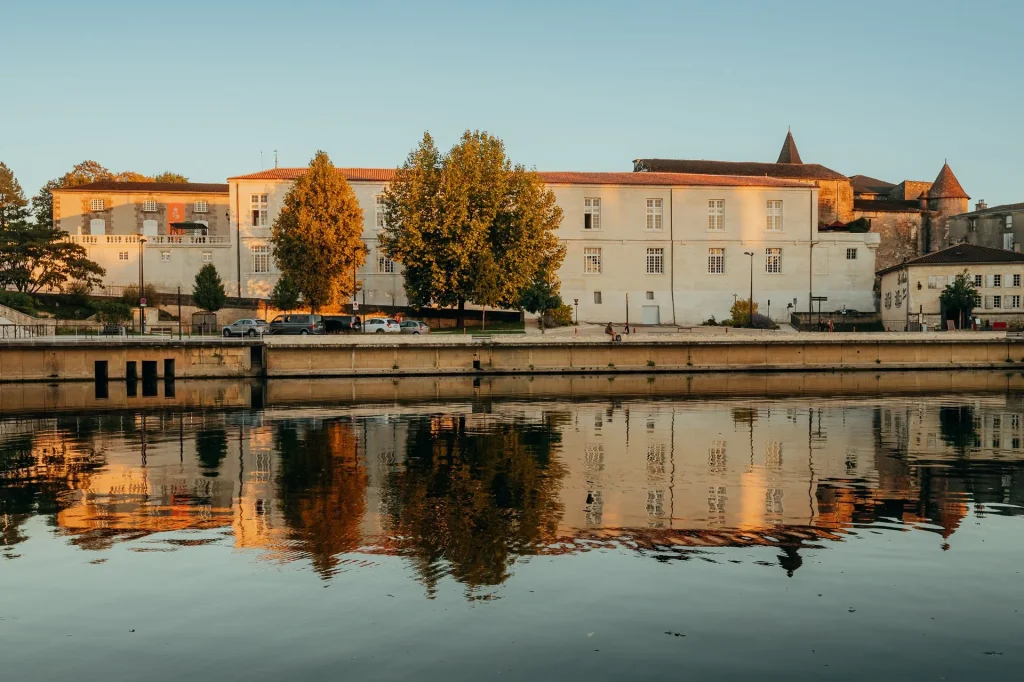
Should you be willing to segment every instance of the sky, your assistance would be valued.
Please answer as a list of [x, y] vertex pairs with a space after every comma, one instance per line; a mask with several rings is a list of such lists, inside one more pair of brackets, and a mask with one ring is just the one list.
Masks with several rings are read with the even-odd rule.
[[249, 1], [0, 0], [0, 55], [6, 87], [0, 109], [0, 159], [14, 170], [28, 196], [84, 159], [94, 159], [114, 171], [179, 172], [198, 182], [212, 182], [274, 166], [303, 166], [322, 148], [339, 167], [397, 167], [428, 129], [440, 148], [448, 148], [467, 129], [483, 129], [503, 139], [511, 160], [539, 170], [624, 171], [641, 157], [774, 161], [790, 126], [805, 162], [890, 181], [934, 179], [946, 159], [970, 196], [994, 204], [1024, 201], [1024, 1], [891, 0], [884, 2], [728, 1], [447, 2]]

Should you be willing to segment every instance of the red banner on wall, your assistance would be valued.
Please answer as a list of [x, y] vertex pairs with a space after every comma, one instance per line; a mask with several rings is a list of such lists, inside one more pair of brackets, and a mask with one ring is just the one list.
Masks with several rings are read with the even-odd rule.
[[186, 231], [172, 227], [173, 223], [185, 222], [185, 203], [172, 203], [167, 205], [167, 218], [168, 234], [173, 235], [182, 235]]

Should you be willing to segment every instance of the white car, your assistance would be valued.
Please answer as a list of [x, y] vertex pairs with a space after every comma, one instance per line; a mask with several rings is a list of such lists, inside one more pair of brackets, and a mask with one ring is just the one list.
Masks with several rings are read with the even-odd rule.
[[364, 333], [401, 333], [401, 326], [396, 320], [384, 318], [369, 318], [364, 320], [362, 328]]

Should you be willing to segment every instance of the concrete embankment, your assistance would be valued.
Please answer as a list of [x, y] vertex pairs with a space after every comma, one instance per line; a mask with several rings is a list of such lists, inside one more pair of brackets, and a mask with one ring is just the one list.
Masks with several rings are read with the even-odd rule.
[[481, 339], [460, 336], [408, 337], [270, 337], [264, 340], [164, 339], [65, 340], [60, 337], [0, 342], [0, 382], [186, 378], [222, 378], [264, 376], [271, 378], [445, 375], [478, 377], [508, 374], [579, 374], [628, 373], [837, 371], [844, 370], [1024, 368], [1024, 339], [1008, 338], [1003, 334], [940, 333], [926, 334], [767, 334], [704, 336], [685, 334], [634, 335], [619, 343], [583, 337], [498, 336]]

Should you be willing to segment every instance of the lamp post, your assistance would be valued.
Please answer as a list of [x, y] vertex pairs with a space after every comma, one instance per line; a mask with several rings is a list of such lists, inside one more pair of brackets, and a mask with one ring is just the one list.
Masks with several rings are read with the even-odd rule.
[[744, 255], [750, 256], [750, 288], [748, 306], [748, 316], [750, 328], [753, 328], [753, 278], [753, 258], [755, 254], [752, 252], [744, 252]]
[[140, 318], [140, 331], [144, 336], [146, 327], [145, 316], [145, 310], [147, 303], [145, 298], [144, 279], [144, 244], [148, 241], [144, 238], [139, 238], [139, 296]]
[[578, 306], [579, 300], [578, 298], [574, 298], [575, 314], [575, 325], [578, 326]]

